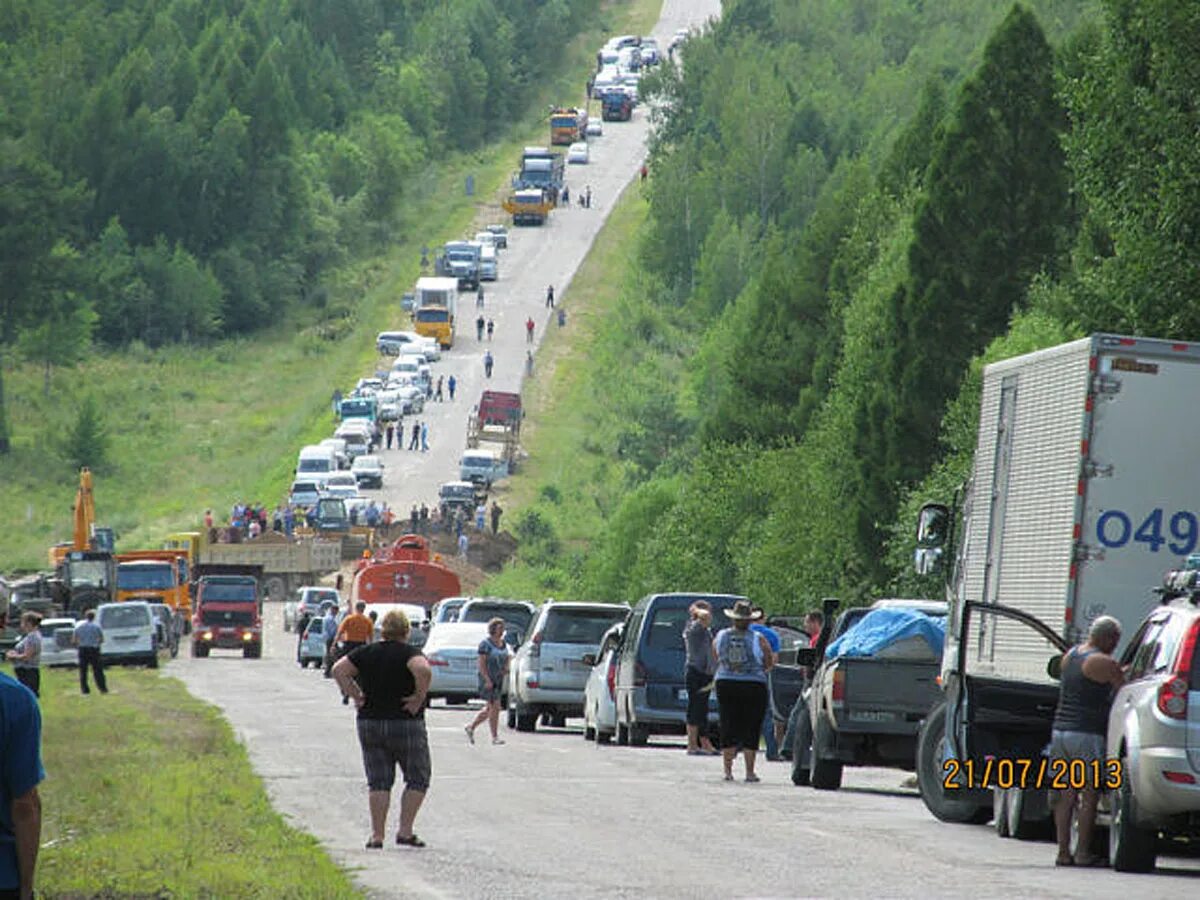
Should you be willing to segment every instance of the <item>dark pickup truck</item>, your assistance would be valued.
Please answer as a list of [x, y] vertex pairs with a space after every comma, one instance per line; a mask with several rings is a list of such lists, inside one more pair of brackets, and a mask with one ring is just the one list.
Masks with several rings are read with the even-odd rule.
[[945, 617], [945, 603], [920, 600], [881, 600], [869, 607], [848, 610], [840, 616], [829, 638], [810, 651], [798, 651], [798, 662], [816, 667], [795, 716], [792, 761], [792, 782], [811, 786], [828, 791], [840, 788], [844, 766], [882, 766], [912, 770], [915, 766], [917, 738], [922, 720], [941, 697], [937, 681], [941, 659], [919, 660], [865, 656], [824, 658], [824, 647], [848, 631], [871, 610], [883, 608], [915, 609], [929, 616]]

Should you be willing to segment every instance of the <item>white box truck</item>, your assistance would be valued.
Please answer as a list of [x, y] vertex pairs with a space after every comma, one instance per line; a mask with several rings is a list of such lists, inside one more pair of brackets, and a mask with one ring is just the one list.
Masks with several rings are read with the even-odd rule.
[[944, 557], [955, 557], [946, 585], [950, 611], [941, 677], [944, 701], [926, 717], [918, 743], [918, 782], [925, 805], [941, 820], [982, 822], [995, 815], [999, 832], [1020, 834], [1043, 825], [1048, 815], [1045, 790], [1037, 790], [1037, 767], [1048, 742], [1059, 690], [1047, 664], [1085, 636], [1090, 623], [1102, 613], [1118, 618], [1128, 637], [1158, 600], [1154, 592], [1166, 570], [1181, 568], [1200, 540], [1200, 482], [1195, 451], [1200, 444], [1200, 418], [1192, 413], [1200, 393], [1200, 344], [1100, 334], [990, 365], [984, 371], [974, 472], [953, 505], [926, 504], [917, 527], [917, 570], [934, 572]]

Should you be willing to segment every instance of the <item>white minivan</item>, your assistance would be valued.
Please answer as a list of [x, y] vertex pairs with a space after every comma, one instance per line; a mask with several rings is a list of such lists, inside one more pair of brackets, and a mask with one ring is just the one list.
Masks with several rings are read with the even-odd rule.
[[498, 258], [496, 248], [490, 244], [482, 246], [480, 261], [480, 279], [486, 281], [496, 281], [498, 278]]
[[144, 601], [125, 601], [125, 602], [101, 604], [96, 611], [96, 622], [102, 630], [101, 658], [105, 664], [122, 663], [138, 663], [157, 669], [158, 657], [157, 625], [151, 611], [150, 604]]
[[330, 474], [338, 470], [337, 452], [331, 446], [309, 445], [302, 448], [299, 455], [295, 474], [304, 475]]

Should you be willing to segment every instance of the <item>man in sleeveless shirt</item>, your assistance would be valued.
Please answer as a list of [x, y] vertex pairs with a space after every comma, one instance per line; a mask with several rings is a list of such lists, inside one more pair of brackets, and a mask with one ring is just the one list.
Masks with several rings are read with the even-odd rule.
[[[1119, 621], [1110, 616], [1100, 616], [1091, 624], [1087, 642], [1067, 651], [1062, 660], [1059, 701], [1053, 722], [1050, 755], [1053, 760], [1103, 761], [1106, 756], [1106, 739], [1109, 711], [1114, 693], [1125, 681], [1124, 671], [1112, 656], [1120, 640], [1121, 628]], [[1103, 862], [1091, 850], [1098, 794], [1094, 784], [1081, 789], [1060, 791], [1055, 801], [1054, 812], [1058, 848], [1056, 866], [1095, 865]], [[1073, 857], [1070, 851], [1072, 814], [1078, 816], [1078, 853]]]

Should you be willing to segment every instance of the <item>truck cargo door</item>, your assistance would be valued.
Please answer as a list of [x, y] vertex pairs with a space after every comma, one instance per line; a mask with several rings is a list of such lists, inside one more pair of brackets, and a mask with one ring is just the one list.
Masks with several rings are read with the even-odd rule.
[[[1002, 380], [1000, 394], [994, 454], [993, 476], [990, 494], [988, 540], [982, 597], [986, 603], [993, 604], [998, 600], [1003, 547], [1003, 538], [1010, 476], [1017, 393], [1017, 375], [1009, 375]], [[995, 636], [990, 617], [982, 617], [978, 622], [978, 653], [981, 658], [994, 659]]]

